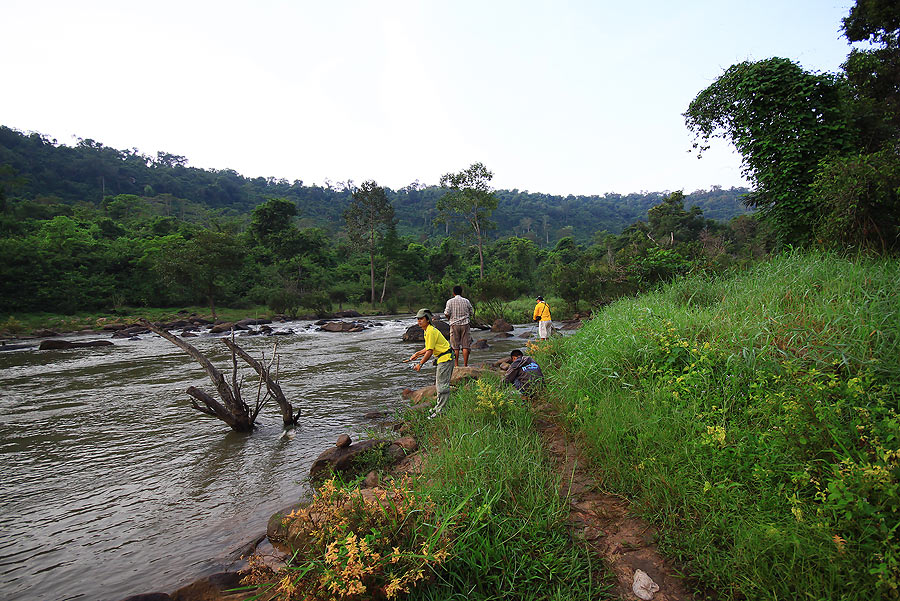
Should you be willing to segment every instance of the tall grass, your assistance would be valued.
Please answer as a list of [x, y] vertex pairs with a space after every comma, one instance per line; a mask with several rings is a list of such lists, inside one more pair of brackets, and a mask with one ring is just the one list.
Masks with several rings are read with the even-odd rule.
[[415, 589], [411, 598], [432, 600], [467, 599], [585, 599], [608, 598], [607, 588], [598, 581], [599, 565], [580, 544], [574, 544], [566, 528], [567, 504], [558, 495], [560, 477], [549, 464], [527, 407], [514, 391], [500, 389], [499, 381], [477, 383], [453, 392], [448, 409], [437, 420], [427, 421], [421, 418], [414, 422], [421, 442], [430, 450], [424, 476], [426, 493], [446, 510], [463, 505], [466, 516], [465, 526], [459, 530], [450, 556], [429, 586]]
[[895, 260], [848, 260], [832, 254], [786, 254], [736, 277], [688, 278], [641, 298], [620, 300], [600, 313], [575, 336], [552, 340], [543, 358], [551, 388], [572, 427], [583, 432], [605, 488], [631, 496], [645, 516], [663, 526], [662, 550], [682, 562], [688, 575], [726, 599], [868, 599], [896, 596], [900, 585], [900, 548], [897, 537], [900, 485], [900, 267]]

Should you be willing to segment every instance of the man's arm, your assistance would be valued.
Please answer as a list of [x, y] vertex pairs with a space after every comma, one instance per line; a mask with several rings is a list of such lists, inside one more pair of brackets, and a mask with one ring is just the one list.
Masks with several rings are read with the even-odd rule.
[[414, 367], [416, 371], [419, 371], [424, 364], [433, 356], [433, 350], [429, 348], [420, 351], [423, 356], [422, 360], [418, 363]]
[[504, 376], [504, 381], [509, 384], [513, 384], [518, 377], [521, 370], [521, 360], [517, 358], [510, 366]]

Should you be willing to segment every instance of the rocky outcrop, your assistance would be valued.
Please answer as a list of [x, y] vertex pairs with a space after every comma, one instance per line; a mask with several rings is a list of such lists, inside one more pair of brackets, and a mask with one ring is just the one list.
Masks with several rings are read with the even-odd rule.
[[365, 322], [330, 321], [325, 323], [319, 328], [321, 331], [332, 332], [346, 332], [350, 333], [363, 331], [366, 327]]
[[[454, 368], [451, 378], [451, 385], [456, 385], [467, 379], [477, 379], [491, 369], [484, 367], [466, 367], [458, 366]], [[436, 387], [433, 385], [415, 390], [407, 388], [401, 391], [401, 397], [415, 403], [421, 403], [426, 400], [436, 398]]]
[[242, 601], [253, 597], [258, 594], [258, 590], [231, 591], [242, 586], [241, 580], [245, 574], [238, 572], [220, 572], [200, 579], [169, 594], [156, 592], [129, 596], [121, 601]]
[[406, 437], [394, 441], [382, 439], [371, 439], [352, 444], [350, 437], [345, 434], [339, 437], [335, 446], [323, 452], [313, 463], [310, 469], [310, 479], [315, 480], [323, 477], [331, 472], [352, 473], [356, 468], [356, 460], [362, 454], [373, 450], [382, 449], [388, 461], [392, 463], [401, 460], [409, 453], [415, 451], [417, 444], [414, 438]]
[[[403, 342], [424, 342], [424, 332], [418, 324], [414, 324], [407, 329], [402, 338]], [[448, 341], [450, 334], [450, 327], [448, 323], [439, 319], [435, 319], [432, 323], [444, 336]]]
[[470, 348], [473, 350], [478, 350], [491, 348], [487, 340], [482, 339], [480, 340], [475, 340]]
[[64, 340], [45, 340], [40, 343], [39, 350], [60, 350], [76, 348], [95, 347], [110, 346], [114, 344], [107, 340], [101, 340], [81, 342], [75, 342]]
[[513, 326], [501, 318], [494, 321], [491, 327], [491, 332], [509, 332], [513, 330]]

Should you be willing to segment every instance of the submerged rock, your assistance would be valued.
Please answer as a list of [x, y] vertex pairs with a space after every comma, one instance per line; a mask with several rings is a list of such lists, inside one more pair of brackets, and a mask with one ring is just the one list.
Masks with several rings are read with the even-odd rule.
[[64, 340], [43, 340], [39, 346], [39, 350], [55, 350], [76, 348], [95, 347], [110, 346], [114, 344], [110, 341], [106, 340], [101, 340], [82, 342], [75, 342]]

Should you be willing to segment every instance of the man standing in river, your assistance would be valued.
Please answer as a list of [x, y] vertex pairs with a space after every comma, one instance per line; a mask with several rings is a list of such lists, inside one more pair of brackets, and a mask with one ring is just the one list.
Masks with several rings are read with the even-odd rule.
[[435, 383], [437, 395], [437, 403], [428, 416], [430, 420], [443, 410], [449, 397], [450, 389], [450, 382], [454, 366], [452, 362], [452, 353], [449, 342], [438, 329], [432, 325], [433, 314], [429, 309], [420, 309], [416, 315], [418, 325], [423, 329], [425, 337], [425, 347], [412, 355], [408, 360], [422, 359], [414, 367], [417, 373], [429, 358], [435, 357], [436, 370]]
[[470, 318], [474, 316], [474, 309], [470, 301], [466, 298], [461, 296], [462, 288], [459, 284], [453, 287], [454, 297], [447, 301], [444, 312], [450, 326], [450, 345], [455, 355], [455, 366], [458, 366], [460, 350], [461, 350], [464, 362], [464, 367], [467, 367], [472, 341], [470, 330]]

